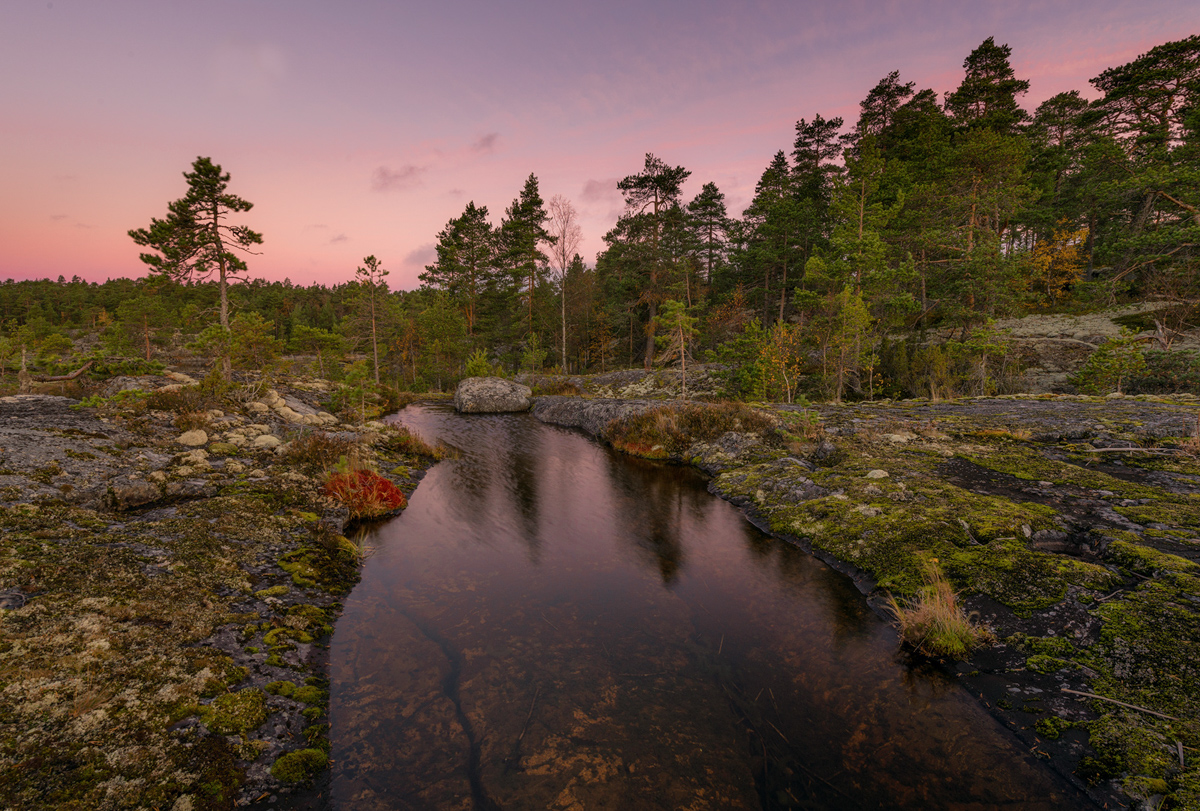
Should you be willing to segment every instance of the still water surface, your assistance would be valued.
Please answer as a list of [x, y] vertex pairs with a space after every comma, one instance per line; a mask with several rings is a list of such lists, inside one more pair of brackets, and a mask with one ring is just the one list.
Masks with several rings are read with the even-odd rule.
[[1053, 809], [1089, 807], [1072, 788], [1039, 764], [964, 692], [937, 674], [914, 672], [899, 658], [893, 629], [871, 612], [849, 580], [800, 550], [760, 533], [732, 506], [710, 495], [696, 472], [625, 457], [571, 431], [541, 424], [528, 415], [459, 416], [446, 406], [410, 406], [397, 418], [428, 440], [444, 442], [461, 454], [432, 468], [402, 515], [379, 530], [360, 582], [346, 602], [332, 648], [333, 801], [337, 809], [720, 809], [731, 808], [882, 809]]

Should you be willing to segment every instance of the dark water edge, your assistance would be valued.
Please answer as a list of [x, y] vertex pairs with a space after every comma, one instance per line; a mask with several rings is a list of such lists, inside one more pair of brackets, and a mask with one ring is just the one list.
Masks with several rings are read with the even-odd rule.
[[1094, 808], [1084, 795], [1034, 758], [950, 678], [935, 669], [909, 667], [897, 650], [894, 630], [871, 610], [850, 580], [796, 547], [761, 533], [733, 506], [710, 495], [698, 473], [621, 456], [579, 435], [520, 416], [461, 417], [436, 406], [409, 406], [400, 418], [424, 436], [460, 448], [461, 456], [432, 468], [403, 515], [380, 531], [359, 585], [347, 600], [332, 648], [333, 808]]

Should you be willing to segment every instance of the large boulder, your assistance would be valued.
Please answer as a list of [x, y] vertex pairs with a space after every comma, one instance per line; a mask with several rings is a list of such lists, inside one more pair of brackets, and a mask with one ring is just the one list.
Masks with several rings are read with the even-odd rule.
[[499, 378], [491, 377], [474, 377], [465, 379], [459, 383], [455, 393], [454, 402], [456, 410], [463, 413], [492, 413], [526, 411], [532, 406], [532, 392], [529, 387]]

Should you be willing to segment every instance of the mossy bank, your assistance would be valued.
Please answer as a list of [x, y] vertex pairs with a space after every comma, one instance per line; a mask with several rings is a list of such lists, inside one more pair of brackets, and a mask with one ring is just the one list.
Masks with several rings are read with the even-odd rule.
[[[407, 436], [381, 423], [347, 425], [304, 402], [317, 400], [299, 387], [260, 391], [257, 400], [207, 402], [189, 386], [162, 380], [167, 389], [79, 402], [43, 395], [0, 398], [0, 795], [0, 809], [220, 809], [259, 804], [285, 808], [319, 792], [327, 762], [327, 647], [341, 598], [357, 580], [362, 551], [346, 534], [346, 509], [323, 495], [321, 467], [338, 460], [313, 458], [312, 449], [351, 447], [410, 494], [432, 458], [414, 450]], [[318, 434], [325, 442], [295, 443]], [[288, 453], [302, 444], [310, 453]]]
[[1200, 809], [1200, 505], [1200, 444], [1195, 437], [1198, 409], [1193, 399], [1041, 397], [810, 406], [712, 406], [558, 397], [540, 397], [533, 412], [544, 421], [584, 428], [628, 452], [693, 464], [711, 474], [710, 490], [742, 506], [759, 527], [803, 546], [852, 577], [881, 614], [888, 594], [911, 595], [921, 586], [924, 568], [934, 560], [1000, 641], [962, 662], [941, 663], [1024, 741], [1032, 752], [1085, 787], [1099, 804]]

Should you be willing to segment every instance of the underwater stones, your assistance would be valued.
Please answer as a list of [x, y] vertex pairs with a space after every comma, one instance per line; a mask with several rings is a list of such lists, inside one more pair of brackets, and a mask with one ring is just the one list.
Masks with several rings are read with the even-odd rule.
[[526, 386], [499, 378], [489, 377], [475, 377], [465, 379], [459, 383], [454, 396], [454, 403], [456, 410], [462, 413], [496, 413], [526, 411], [531, 407], [532, 390]]
[[881, 479], [888, 478], [890, 474], [886, 471], [881, 469], [872, 469], [866, 474], [866, 478], [871, 479]]
[[256, 437], [252, 444], [255, 449], [274, 449], [280, 445], [282, 441], [277, 437], [271, 434], [263, 434]]
[[208, 433], [202, 429], [195, 429], [186, 432], [177, 437], [175, 441], [180, 444], [191, 447], [196, 447], [205, 445], [208, 441]]

